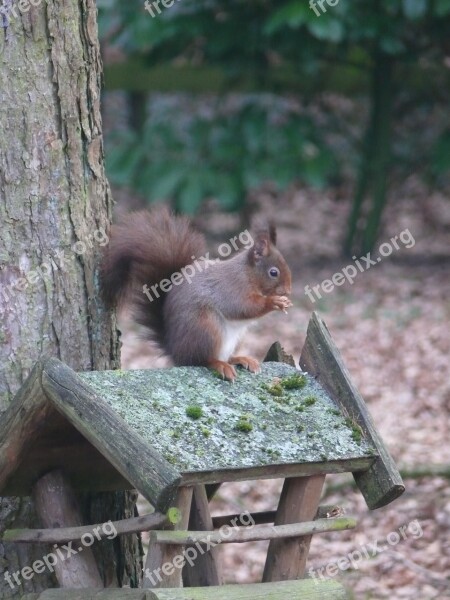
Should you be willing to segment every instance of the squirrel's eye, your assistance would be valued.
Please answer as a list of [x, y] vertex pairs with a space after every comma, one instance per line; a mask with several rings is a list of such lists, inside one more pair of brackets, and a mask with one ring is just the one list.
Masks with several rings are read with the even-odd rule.
[[275, 267], [271, 267], [268, 272], [268, 273], [270, 277], [275, 279], [276, 278], [280, 275], [280, 273], [279, 269]]

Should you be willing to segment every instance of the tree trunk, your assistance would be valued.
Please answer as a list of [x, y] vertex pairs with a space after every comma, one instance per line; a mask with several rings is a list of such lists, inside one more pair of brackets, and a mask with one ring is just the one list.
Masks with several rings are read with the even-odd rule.
[[[99, 103], [101, 70], [94, 0], [35, 0], [27, 12], [20, 12], [17, 5], [7, 0], [0, 16], [0, 215], [1, 233], [0, 266], [0, 416], [40, 355], [56, 356], [76, 370], [118, 368], [119, 344], [115, 321], [105, 311], [98, 295], [98, 256], [107, 239], [112, 202], [104, 171], [102, 129]], [[139, 540], [135, 535], [119, 541], [102, 542], [93, 546], [106, 585], [137, 585], [140, 577]], [[0, 598], [11, 598], [56, 585], [50, 573], [37, 574], [12, 588], [3, 577], [4, 571], [15, 572], [39, 559], [50, 550], [39, 546], [4, 545], [0, 544]], [[87, 522], [95, 523], [134, 515], [135, 503], [132, 494], [106, 494], [84, 497], [82, 501]], [[38, 526], [33, 507], [27, 499], [2, 498], [0, 502], [0, 533], [5, 527]]]
[[391, 129], [392, 107], [394, 94], [393, 85], [393, 76], [395, 61], [393, 57], [375, 48], [373, 55], [372, 82], [370, 117], [366, 131], [354, 197], [343, 248], [344, 254], [351, 257], [355, 252], [359, 256], [372, 250], [376, 241], [381, 221], [382, 213], [387, 200], [387, 181], [391, 157]]

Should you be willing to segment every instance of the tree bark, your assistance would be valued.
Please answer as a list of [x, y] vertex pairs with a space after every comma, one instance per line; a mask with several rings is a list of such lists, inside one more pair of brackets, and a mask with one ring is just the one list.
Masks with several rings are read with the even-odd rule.
[[[104, 309], [98, 294], [98, 258], [107, 237], [112, 201], [104, 170], [100, 96], [101, 67], [94, 0], [48, 0], [34, 3], [27, 12], [20, 12], [17, 5], [7, 0], [7, 12], [0, 16], [0, 297], [0, 416], [38, 358], [44, 355], [57, 357], [76, 370], [99, 370], [119, 367], [119, 343], [115, 320]], [[103, 541], [93, 547], [105, 585], [137, 585], [140, 578], [140, 542], [135, 535], [116, 541]], [[5, 599], [55, 586], [55, 581], [50, 573], [37, 574], [12, 588], [3, 577], [4, 571], [15, 572], [43, 557], [42, 546], [0, 545], [0, 597]], [[135, 516], [135, 499], [131, 494], [105, 494], [81, 498], [86, 522], [95, 523]], [[10, 527], [39, 526], [32, 504], [26, 499], [2, 498], [0, 502], [0, 531]]]

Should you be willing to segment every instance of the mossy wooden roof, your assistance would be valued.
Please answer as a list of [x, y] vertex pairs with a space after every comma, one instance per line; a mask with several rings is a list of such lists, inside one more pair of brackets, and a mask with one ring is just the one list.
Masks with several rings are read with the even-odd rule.
[[[235, 384], [224, 381], [205, 368], [177, 368], [161, 370], [112, 371], [83, 373], [79, 375], [124, 421], [145, 442], [183, 474], [183, 480], [214, 482], [220, 475], [219, 470], [234, 471], [249, 469], [263, 473], [259, 468], [285, 464], [320, 463], [339, 461], [339, 466], [330, 465], [330, 470], [352, 470], [350, 466], [372, 462], [376, 451], [346, 419], [337, 405], [311, 376], [305, 374], [300, 377], [297, 369], [281, 363], [265, 363], [257, 376], [241, 369]], [[233, 480], [249, 474], [230, 473]], [[284, 389], [282, 385], [299, 385], [296, 389]], [[275, 472], [269, 468], [266, 473]]]
[[49, 469], [62, 467], [77, 489], [102, 490], [136, 488], [152, 503], [162, 509], [170, 504], [178, 485], [352, 471], [370, 507], [389, 502], [403, 491], [401, 481], [360, 399], [347, 400], [346, 381], [340, 380], [331, 359], [327, 358], [337, 389], [331, 389], [315, 368], [330, 343], [319, 340], [310, 345], [308, 340], [302, 353], [303, 367], [310, 372], [302, 374], [292, 366], [281, 363], [265, 363], [257, 376], [240, 369], [235, 383], [225, 382], [205, 368], [177, 368], [161, 370], [114, 371], [76, 373], [55, 358], [38, 363], [28, 379], [0, 420], [0, 494], [29, 494], [35, 481]]

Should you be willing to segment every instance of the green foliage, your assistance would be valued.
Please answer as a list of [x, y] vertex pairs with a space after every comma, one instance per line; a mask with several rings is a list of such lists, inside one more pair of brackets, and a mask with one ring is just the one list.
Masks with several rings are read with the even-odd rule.
[[441, 136], [437, 139], [433, 149], [431, 167], [432, 174], [439, 177], [450, 173], [450, 129], [441, 134]]
[[[282, 95], [283, 73], [294, 74], [296, 81], [304, 83], [306, 100], [341, 68], [348, 67], [370, 83], [371, 103], [370, 114], [364, 133], [353, 206], [346, 243], [347, 252], [368, 250], [375, 240], [386, 200], [390, 160], [391, 148], [390, 123], [399, 85], [405, 86], [407, 82], [398, 76], [398, 64], [426, 78], [430, 64], [441, 64], [448, 53], [448, 32], [450, 28], [450, 2], [446, 0], [355, 0], [351, 2], [340, 0], [333, 8], [325, 2], [319, 17], [306, 0], [179, 0], [153, 18], [144, 9], [144, 0], [98, 0], [101, 37], [117, 47], [126, 57], [138, 59], [149, 67], [165, 65], [205, 66], [220, 69], [230, 87], [248, 89], [248, 82], [271, 93], [271, 102], [252, 96], [232, 110], [220, 101], [215, 109], [191, 111], [186, 114], [150, 110], [150, 116], [135, 133], [127, 132], [110, 140], [107, 153], [110, 179], [116, 184], [131, 186], [149, 200], [170, 198], [179, 210], [192, 213], [199, 209], [204, 198], [215, 196], [222, 208], [232, 210], [241, 206], [249, 189], [271, 180], [280, 190], [294, 179], [318, 186], [327, 183], [340, 166], [326, 142], [327, 132], [300, 113], [273, 99]], [[449, 166], [448, 138], [444, 136], [436, 145], [431, 168], [438, 177]], [[383, 64], [392, 87], [383, 95]], [[350, 156], [338, 157], [353, 167]], [[276, 81], [268, 76], [275, 70], [280, 76]]]
[[131, 186], [149, 201], [171, 199], [178, 210], [187, 213], [196, 213], [204, 199], [214, 196], [224, 210], [233, 210], [240, 207], [248, 191], [267, 181], [272, 182], [279, 190], [298, 178], [314, 186], [322, 186], [336, 170], [336, 161], [314, 125], [287, 102], [272, 96], [248, 96], [240, 102], [226, 103], [214, 109], [203, 104], [204, 112], [183, 113], [183, 99], [177, 104], [160, 100], [152, 104], [149, 118], [140, 134], [128, 131], [117, 133], [108, 141], [107, 166], [110, 179], [114, 184]]
[[448, 35], [448, 22], [444, 19], [450, 15], [450, 6], [448, 0], [378, 0], [374, 2], [359, 0], [348, 2], [341, 0], [333, 8], [324, 2], [325, 11], [318, 16], [305, 0], [180, 0], [153, 18], [144, 9], [143, 0], [131, 0], [126, 3], [115, 0], [98, 0], [100, 31], [102, 37], [108, 37], [127, 54], [145, 56], [149, 64], [157, 64], [175, 59], [198, 64], [211, 64], [223, 66], [231, 78], [241, 77], [244, 72], [258, 72], [264, 77], [264, 70], [273, 63], [293, 62], [300, 71], [304, 68], [311, 69], [311, 64], [299, 64], [300, 60], [311, 59], [315, 67], [319, 68], [319, 61], [331, 52], [338, 52], [341, 58], [347, 57], [351, 45], [358, 44], [369, 56], [375, 46], [390, 54], [403, 55], [410, 60], [417, 60], [417, 51], [428, 52], [442, 51]]

